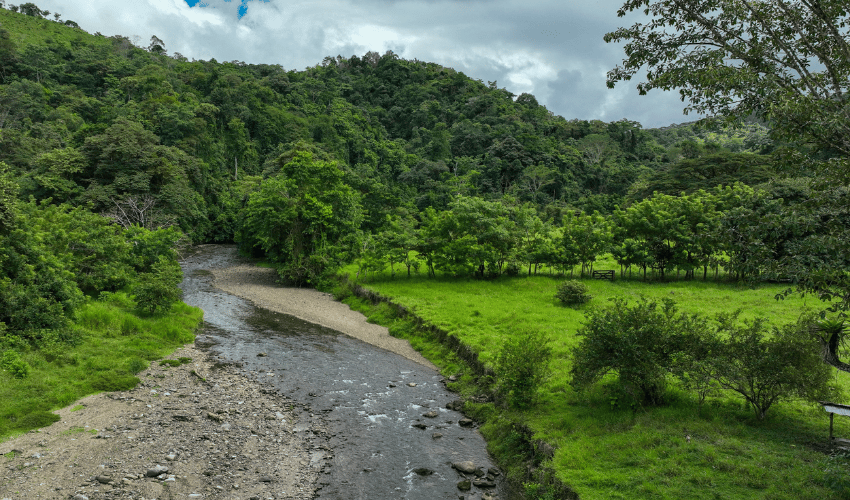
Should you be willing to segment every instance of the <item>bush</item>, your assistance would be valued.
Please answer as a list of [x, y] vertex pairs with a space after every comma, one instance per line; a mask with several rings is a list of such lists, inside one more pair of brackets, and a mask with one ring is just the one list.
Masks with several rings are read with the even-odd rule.
[[586, 303], [590, 301], [593, 297], [588, 292], [587, 286], [582, 282], [575, 280], [568, 280], [558, 285], [555, 297], [556, 298], [566, 305], [578, 305]]
[[635, 402], [658, 404], [663, 402], [668, 372], [672, 370], [676, 353], [682, 352], [695, 336], [701, 335], [707, 328], [706, 321], [694, 315], [678, 314], [675, 303], [667, 298], [662, 305], [643, 299], [630, 307], [624, 299], [613, 299], [611, 307], [593, 310], [588, 314], [586, 322], [579, 331], [580, 342], [572, 351], [573, 366], [571, 384], [577, 388], [584, 388], [596, 382], [609, 372], [616, 372], [623, 390], [634, 398]]
[[159, 309], [163, 311], [168, 311], [174, 302], [180, 299], [182, 293], [179, 287], [182, 277], [182, 272], [177, 262], [161, 256], [153, 266], [151, 272], [140, 274], [138, 283], [134, 289], [135, 300], [138, 307], [151, 313], [155, 313]]
[[21, 359], [18, 352], [12, 350], [8, 350], [4, 352], [0, 358], [0, 369], [7, 371], [15, 378], [22, 379], [27, 377], [30, 371], [30, 366], [25, 361]]
[[540, 332], [520, 334], [508, 340], [502, 347], [497, 357], [495, 365], [495, 371], [499, 384], [499, 391], [510, 407], [522, 409], [533, 406], [536, 401], [537, 389], [550, 374], [549, 364], [552, 354], [547, 336]]
[[762, 319], [741, 324], [737, 322], [737, 314], [718, 316], [718, 333], [721, 345], [708, 360], [713, 366], [713, 374], [719, 385], [740, 395], [751, 405], [759, 419], [764, 419], [769, 408], [776, 402], [797, 397], [813, 401], [829, 399], [835, 395], [837, 390], [832, 384], [832, 368], [822, 361], [820, 346], [809, 337], [813, 322], [812, 318], [802, 318], [798, 323], [770, 329]]

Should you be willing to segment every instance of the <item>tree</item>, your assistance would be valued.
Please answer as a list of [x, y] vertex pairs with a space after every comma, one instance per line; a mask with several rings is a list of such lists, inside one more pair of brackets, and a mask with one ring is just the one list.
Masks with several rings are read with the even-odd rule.
[[358, 194], [343, 182], [343, 173], [337, 163], [318, 160], [309, 152], [301, 151], [290, 161], [282, 165], [279, 175], [264, 181], [259, 191], [251, 194], [242, 215], [244, 223], [236, 239], [247, 248], [260, 250], [279, 265], [279, 272], [284, 279], [300, 284], [313, 284], [327, 272], [335, 268], [346, 256], [346, 244], [361, 226], [362, 212]]
[[820, 348], [808, 335], [811, 330], [812, 318], [802, 318], [798, 324], [787, 325], [782, 328], [774, 328], [770, 333], [764, 320], [756, 320], [742, 325], [737, 323], [737, 315], [720, 315], [718, 333], [723, 340], [710, 361], [714, 366], [713, 375], [721, 387], [739, 393], [753, 408], [758, 419], [764, 419], [769, 408], [780, 400], [800, 397], [815, 401], [829, 398], [834, 390], [830, 383], [832, 378], [828, 365], [822, 362]]
[[585, 270], [592, 271], [593, 264], [598, 256], [608, 250], [611, 242], [611, 230], [609, 220], [595, 212], [593, 215], [575, 214], [569, 211], [563, 219], [563, 239], [562, 247], [565, 254], [563, 262], [568, 266], [571, 261], [582, 265], [581, 272], [583, 277]]
[[136, 285], [133, 290], [136, 302], [138, 307], [152, 314], [159, 310], [164, 312], [169, 310], [174, 303], [181, 298], [182, 292], [179, 285], [183, 278], [182, 271], [179, 265], [176, 261], [161, 256], [153, 266], [151, 272], [140, 274]]
[[667, 299], [661, 304], [644, 299], [632, 305], [619, 298], [613, 299], [610, 307], [591, 310], [578, 334], [580, 338], [579, 343], [571, 352], [573, 362], [571, 385], [581, 389], [596, 382], [609, 372], [616, 372], [622, 388], [638, 402], [657, 404], [663, 402], [668, 373], [673, 369], [675, 354], [683, 351], [692, 338], [707, 328], [706, 322], [697, 316], [678, 313], [674, 301]]
[[552, 350], [550, 346], [550, 340], [543, 332], [522, 332], [511, 337], [502, 345], [494, 364], [494, 370], [499, 380], [499, 392], [510, 407], [522, 409], [532, 407], [537, 399], [537, 390], [551, 373], [549, 365], [552, 357]]
[[648, 67], [645, 81], [638, 84], [637, 89], [642, 95], [653, 89], [671, 90], [678, 89], [683, 101], [687, 101], [685, 112], [693, 111], [715, 117], [741, 118], [755, 115], [771, 121], [775, 135], [801, 142], [811, 142], [819, 149], [836, 151], [845, 156], [850, 155], [850, 126], [848, 102], [850, 67], [850, 20], [845, 0], [713, 0], [696, 2], [692, 0], [627, 0], [618, 11], [620, 18], [633, 11], [643, 11], [651, 20], [618, 29], [605, 35], [605, 42], [625, 42], [626, 60], [608, 73], [607, 83], [609, 87], [632, 78], [644, 67]]
[[150, 41], [149, 45], [147, 49], [149, 52], [154, 53], [160, 55], [166, 55], [165, 43], [161, 39], [155, 35], [152, 35]]
[[29, 16], [41, 18], [47, 15], [49, 15], [49, 11], [42, 11], [38, 6], [31, 2], [27, 2], [18, 6], [20, 13]]

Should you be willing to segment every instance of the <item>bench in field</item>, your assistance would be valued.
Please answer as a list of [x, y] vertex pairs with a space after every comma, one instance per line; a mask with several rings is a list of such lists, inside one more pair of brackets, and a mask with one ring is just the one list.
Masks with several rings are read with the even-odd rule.
[[592, 271], [592, 278], [596, 279], [600, 279], [609, 280], [613, 281], [615, 277], [615, 270], [603, 270], [601, 271]]
[[831, 442], [834, 438], [833, 431], [833, 419], [835, 414], [850, 416], [850, 406], [846, 405], [833, 403], [829, 402], [821, 401], [820, 403], [824, 408], [827, 413], [829, 413], [830, 418], [830, 422], [829, 437]]

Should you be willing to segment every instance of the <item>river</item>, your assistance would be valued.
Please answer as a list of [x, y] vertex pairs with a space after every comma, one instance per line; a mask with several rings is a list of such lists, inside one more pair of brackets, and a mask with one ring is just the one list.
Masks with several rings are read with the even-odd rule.
[[225, 363], [237, 363], [261, 384], [297, 402], [300, 412], [297, 428], [299, 432], [313, 432], [327, 444], [312, 453], [311, 466], [321, 469], [316, 499], [463, 499], [510, 498], [502, 475], [496, 475], [496, 486], [460, 491], [457, 484], [467, 478], [452, 467], [453, 462], [471, 461], [485, 472], [496, 467], [486, 451], [486, 443], [474, 428], [461, 427], [458, 423], [464, 415], [445, 407], [458, 397], [446, 389], [438, 371], [330, 329], [257, 307], [250, 302], [215, 288], [210, 270], [231, 265], [236, 260], [234, 246], [207, 246], [200, 248], [182, 261], [184, 302], [204, 310], [204, 327], [195, 342]]

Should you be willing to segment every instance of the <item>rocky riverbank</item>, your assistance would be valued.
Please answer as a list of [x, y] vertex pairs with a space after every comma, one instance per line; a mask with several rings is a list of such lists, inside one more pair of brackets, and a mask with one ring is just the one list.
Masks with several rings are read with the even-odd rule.
[[49, 427], [33, 431], [1, 444], [0, 499], [159, 499], [172, 498], [313, 499], [317, 481], [326, 460], [332, 458], [321, 423], [305, 408], [259, 385], [233, 365], [222, 365], [191, 345], [169, 356], [172, 365], [155, 362], [138, 376], [142, 382], [132, 391], [93, 395], [57, 412], [62, 420]]

